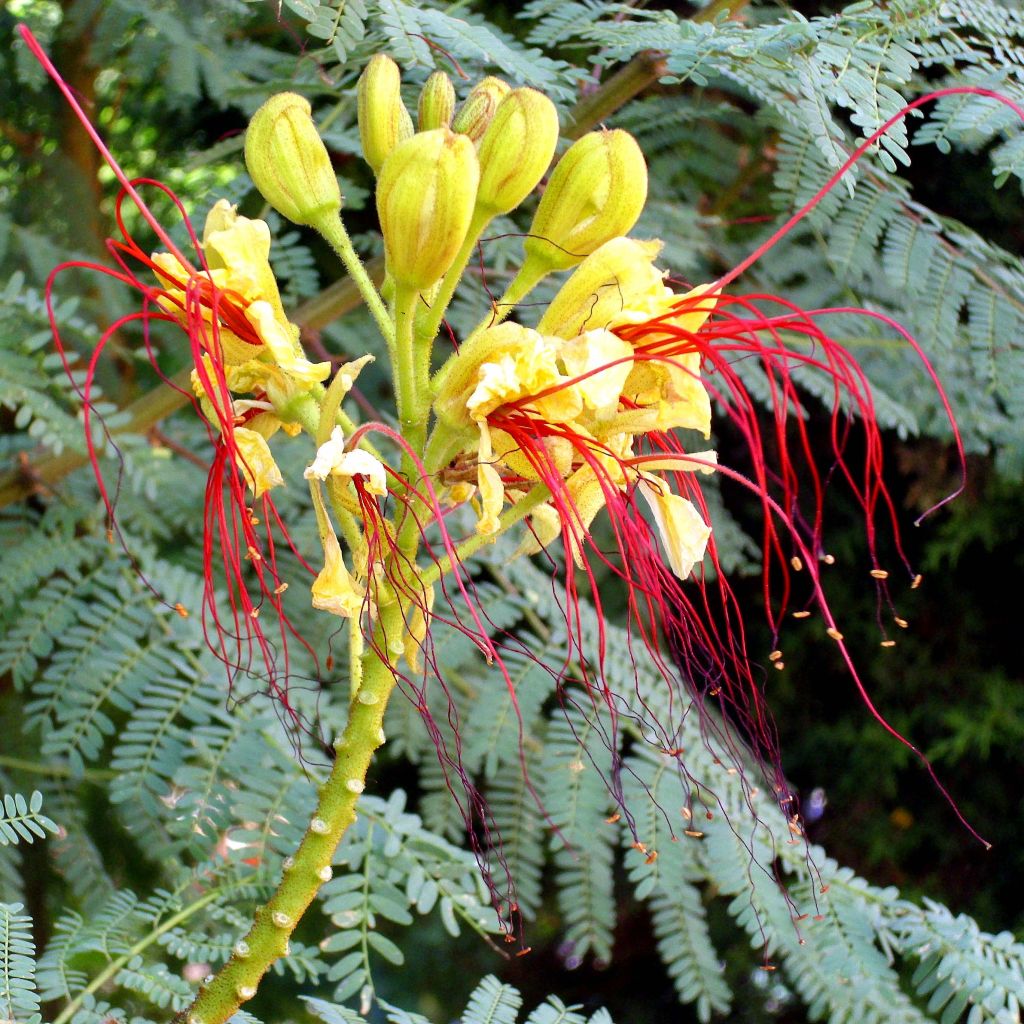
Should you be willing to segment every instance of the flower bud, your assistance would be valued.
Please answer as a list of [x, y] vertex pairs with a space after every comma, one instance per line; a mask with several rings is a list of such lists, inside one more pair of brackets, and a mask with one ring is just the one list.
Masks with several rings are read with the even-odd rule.
[[449, 76], [441, 71], [436, 71], [429, 76], [420, 94], [418, 108], [418, 127], [421, 132], [443, 127], [449, 128], [453, 117], [456, 97], [454, 87]]
[[556, 147], [559, 133], [558, 115], [553, 103], [543, 94], [531, 88], [521, 88], [509, 92], [499, 105], [491, 122], [480, 140], [478, 152], [481, 172], [476, 206], [490, 216], [507, 213], [518, 206], [535, 187], [549, 166]]
[[617, 130], [591, 132], [573, 144], [556, 166], [538, 206], [525, 247], [528, 260], [548, 270], [566, 269], [575, 265], [608, 240], [627, 233], [637, 221], [645, 203], [647, 191], [647, 168], [640, 148], [628, 132]]
[[377, 206], [385, 248], [387, 270], [399, 286], [423, 292], [439, 280], [452, 264], [465, 238], [474, 208], [479, 177], [479, 163], [472, 143], [466, 136], [441, 128], [417, 134], [397, 145], [381, 169], [376, 192]]
[[568, 339], [574, 338], [585, 331], [606, 328], [630, 308], [641, 305], [648, 306], [648, 294], [659, 295], [667, 290], [663, 282], [664, 273], [652, 265], [663, 245], [658, 241], [644, 241], [617, 236], [606, 242], [585, 258], [565, 282], [547, 307], [537, 328], [541, 333]]
[[386, 158], [398, 143], [412, 136], [414, 131], [412, 120], [401, 97], [399, 66], [386, 54], [377, 54], [370, 61], [360, 77], [357, 88], [358, 122], [364, 158], [378, 175]]
[[305, 98], [293, 93], [281, 93], [272, 97], [257, 110], [250, 122], [245, 139], [245, 162], [256, 187], [273, 208], [293, 223], [316, 227], [323, 219], [336, 216], [342, 205], [340, 190], [329, 156], [312, 120], [310, 104]]
[[480, 81], [471, 91], [462, 105], [452, 124], [452, 130], [467, 135], [476, 143], [480, 140], [494, 116], [498, 106], [502, 100], [510, 91], [510, 85], [491, 75]]

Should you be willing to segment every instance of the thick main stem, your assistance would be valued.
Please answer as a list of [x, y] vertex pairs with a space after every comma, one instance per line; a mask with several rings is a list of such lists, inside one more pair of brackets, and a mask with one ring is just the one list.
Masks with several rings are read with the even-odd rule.
[[285, 860], [282, 877], [271, 899], [256, 911], [253, 924], [245, 938], [236, 944], [229, 960], [201, 990], [182, 1018], [190, 1024], [224, 1024], [243, 1003], [255, 996], [260, 981], [275, 960], [287, 954], [290, 935], [320, 888], [331, 876], [331, 862], [339, 841], [356, 818], [355, 806], [362, 790], [373, 754], [384, 741], [382, 725], [386, 705], [396, 682], [393, 670], [377, 652], [386, 650], [388, 637], [399, 636], [402, 625], [399, 609], [395, 605], [383, 610], [373, 643], [362, 655], [362, 680], [357, 698], [351, 705], [348, 724], [335, 746], [336, 758], [331, 774], [321, 787], [317, 807], [297, 852]]

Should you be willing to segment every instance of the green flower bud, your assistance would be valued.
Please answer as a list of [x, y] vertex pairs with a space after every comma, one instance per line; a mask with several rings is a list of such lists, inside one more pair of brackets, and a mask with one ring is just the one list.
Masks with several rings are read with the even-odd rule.
[[398, 286], [423, 292], [437, 282], [451, 266], [463, 243], [473, 214], [479, 177], [479, 166], [474, 146], [466, 136], [441, 128], [419, 133], [397, 145], [381, 168], [376, 192], [377, 206], [385, 247], [387, 270]]
[[441, 71], [436, 71], [429, 76], [420, 94], [418, 108], [418, 126], [420, 131], [427, 131], [443, 127], [450, 128], [454, 110], [456, 97], [454, 87], [449, 76]]
[[528, 261], [545, 270], [557, 270], [571, 268], [609, 239], [629, 233], [642, 211], [647, 196], [647, 169], [642, 152], [633, 137], [624, 130], [591, 132], [572, 145], [556, 166], [538, 206], [525, 247]]
[[413, 135], [413, 123], [401, 97], [399, 66], [386, 54], [377, 54], [370, 61], [360, 77], [357, 88], [358, 122], [364, 158], [378, 176], [386, 158], [399, 143]]
[[311, 117], [311, 106], [305, 98], [293, 93], [281, 93], [270, 98], [259, 108], [250, 121], [245, 138], [245, 162], [256, 187], [273, 208], [293, 223], [317, 227], [326, 218], [336, 217], [342, 206], [342, 197], [329, 155]]
[[467, 135], [476, 143], [480, 140], [494, 116], [499, 104], [511, 90], [510, 86], [502, 80], [492, 76], [488, 76], [480, 81], [471, 91], [462, 105], [452, 124], [452, 130]]
[[559, 134], [558, 115], [553, 103], [543, 94], [529, 87], [510, 91], [500, 103], [491, 122], [480, 141], [478, 150], [481, 172], [477, 201], [478, 208], [490, 216], [507, 213], [518, 206], [534, 188], [546, 171], [553, 157]]

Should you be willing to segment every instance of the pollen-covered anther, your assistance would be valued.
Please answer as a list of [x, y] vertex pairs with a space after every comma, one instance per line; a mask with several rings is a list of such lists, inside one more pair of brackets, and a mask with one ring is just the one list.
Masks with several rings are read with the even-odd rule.
[[870, 575], [877, 580], [884, 580], [888, 579], [889, 575], [888, 571], [878, 568], [870, 570]]
[[917, 589], [921, 584], [923, 578], [921, 574], [916, 574], [911, 583], [911, 589]]
[[637, 841], [632, 844], [632, 848], [642, 854], [647, 854], [648, 851], [646, 845], [639, 841]]
[[692, 818], [692, 812], [690, 808], [684, 806], [681, 809], [681, 815], [686, 821], [690, 821]]
[[657, 851], [651, 851], [647, 856], [645, 860], [645, 864], [650, 864], [654, 863], [657, 859], [658, 855]]
[[790, 563], [794, 571], [800, 572], [803, 568], [803, 562], [798, 556], [794, 556], [790, 559]]
[[621, 815], [617, 812], [604, 819], [606, 824], [615, 824], [621, 819]]
[[259, 618], [260, 613], [261, 609], [258, 607], [254, 607], [250, 612], [250, 617], [255, 620]]
[[288, 588], [290, 584], [283, 582], [273, 589], [276, 595], [280, 595], [284, 593]]
[[881, 641], [880, 646], [886, 648], [896, 647], [896, 641], [891, 639]]
[[190, 613], [187, 609], [183, 604], [179, 602], [174, 605], [174, 610], [180, 617], [184, 618], [188, 618]]
[[279, 911], [272, 914], [272, 922], [276, 928], [288, 928], [291, 924], [291, 918], [285, 913]]
[[256, 995], [256, 987], [241, 985], [236, 988], [236, 995], [242, 1000], [250, 1000]]
[[345, 787], [348, 791], [354, 794], [361, 794], [365, 788], [365, 784], [363, 780], [356, 778], [352, 778], [345, 781]]
[[830, 565], [834, 565], [836, 560], [834, 555], [828, 553], [820, 556], [820, 560], [825, 564]]
[[310, 831], [317, 834], [326, 834], [329, 829], [327, 824], [321, 817], [314, 817], [310, 823]]
[[782, 659], [783, 655], [781, 650], [776, 649], [772, 651], [769, 655], [769, 661], [776, 662]]
[[800, 610], [792, 613], [792, 617], [796, 619], [804, 619], [810, 617], [811, 613], [809, 610]]
[[250, 544], [247, 548], [246, 557], [250, 559], [254, 562], [258, 562], [262, 560], [262, 553], [254, 546]]
[[688, 830], [684, 830], [684, 834], [689, 837], [696, 838], [704, 838], [704, 833], [699, 830], [686, 829]]
[[908, 628], [908, 621], [898, 616], [894, 616], [894, 621], [896, 625], [900, 628], [904, 629]]
[[327, 883], [333, 876], [333, 871], [330, 865], [325, 865], [317, 871], [317, 876], [321, 882]]
[[776, 670], [780, 671], [785, 668], [785, 663], [780, 660], [773, 662], [773, 666]]
[[833, 627], [829, 627], [826, 631], [827, 635], [834, 640], [841, 642], [844, 638], [841, 632]]

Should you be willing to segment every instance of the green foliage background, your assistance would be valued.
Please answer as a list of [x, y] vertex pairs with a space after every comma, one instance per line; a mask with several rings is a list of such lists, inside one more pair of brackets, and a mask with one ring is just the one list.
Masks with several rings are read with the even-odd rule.
[[[603, 121], [635, 132], [651, 164], [651, 201], [635, 235], [663, 237], [674, 276], [695, 282], [719, 276], [819, 187], [852, 148], [910, 99], [946, 84], [981, 84], [1024, 102], [1024, 13], [996, 0], [900, 0], [884, 5], [620, 5], [591, 0], [540, 0], [524, 5], [357, 0], [287, 0], [281, 5], [223, 0], [9, 0], [0, 14], [0, 458], [10, 471], [0, 481], [0, 1021], [94, 1024], [110, 1018], [161, 1021], [186, 1003], [199, 974], [223, 960], [305, 825], [318, 771], [264, 701], [225, 699], [222, 667], [207, 651], [198, 622], [168, 613], [153, 592], [198, 608], [203, 437], [193, 417], [168, 413], [131, 327], [117, 332], [101, 377], [103, 410], [124, 464], [118, 510], [137, 568], [110, 543], [83, 450], [79, 410], [52, 348], [42, 291], [59, 259], [102, 259], [113, 216], [111, 177], [13, 33], [22, 18], [41, 36], [130, 174], [159, 176], [182, 196], [196, 221], [225, 194], [252, 216], [264, 212], [242, 167], [240, 130], [268, 93], [285, 87], [308, 94], [343, 181], [349, 224], [368, 257], [378, 252], [368, 170], [357, 157], [353, 84], [367, 56], [384, 48], [402, 63], [411, 97], [430, 71], [453, 57], [472, 79], [488, 72], [543, 89], [559, 104], [567, 136]], [[833, 505], [831, 597], [883, 711], [932, 756], [971, 821], [997, 845], [990, 854], [973, 845], [920, 771], [869, 719], [830, 648], [796, 625], [786, 633], [787, 671], [768, 681], [787, 769], [804, 795], [821, 786], [830, 800], [806, 850], [766, 800], [753, 820], [728, 756], [684, 723], [689, 784], [637, 727], [626, 739], [628, 805], [657, 860], [647, 864], [624, 825], [607, 823], [609, 757], [597, 718], [559, 708], [548, 678], [525, 660], [514, 673], [527, 741], [521, 745], [507, 693], [463, 638], [437, 636], [464, 730], [464, 762], [487, 794], [524, 915], [530, 956], [509, 959], [492, 939], [493, 913], [449, 786], [412, 704], [396, 696], [373, 791], [288, 959], [250, 1007], [259, 1020], [390, 1021], [514, 1021], [524, 1002], [532, 1024], [615, 1020], [1019, 1021], [1024, 975], [1020, 785], [1024, 695], [1013, 591], [1022, 569], [1020, 476], [1024, 465], [1024, 267], [1013, 253], [1023, 236], [1024, 131], [1005, 108], [958, 96], [895, 129], [786, 241], [744, 276], [743, 290], [777, 292], [808, 307], [861, 305], [893, 315], [918, 337], [948, 388], [971, 455], [970, 487], [957, 506], [911, 538], [928, 583], [901, 601], [913, 626], [894, 653], [877, 649], [856, 509]], [[908, 522], [952, 487], [954, 468], [943, 413], [912, 354], [882, 325], [838, 314], [829, 325], [865, 365], [891, 450], [892, 482]], [[332, 282], [338, 273], [316, 239], [275, 222], [275, 267], [310, 344], [353, 356], [377, 347], [371, 323]], [[476, 566], [490, 616], [546, 652], [564, 648], [563, 623], [544, 573], [492, 550]], [[58, 320], [81, 354], [135, 298], [95, 276], [68, 273], [58, 286]], [[727, 490], [714, 500], [716, 536], [751, 610], [752, 652], [769, 649], [758, 628], [754, 513]], [[343, 719], [346, 683], [340, 670], [298, 696], [331, 733]], [[704, 838], [672, 841], [659, 807], [675, 808], [691, 784]], [[677, 721], [655, 672], [640, 665], [632, 706]], [[515, 269], [519, 241], [503, 236], [486, 249], [492, 291]], [[460, 296], [451, 322], [465, 330], [487, 306], [482, 287]], [[322, 648], [334, 626], [295, 601], [296, 620]], [[625, 639], [612, 622], [612, 670], [633, 689]], [[188, 354], [173, 334], [158, 340], [168, 373], [185, 367]], [[314, 539], [300, 500], [283, 506], [300, 539]], [[523, 757], [551, 820], [545, 823], [523, 779]], [[385, 397], [380, 376], [366, 388], [372, 401]]]

